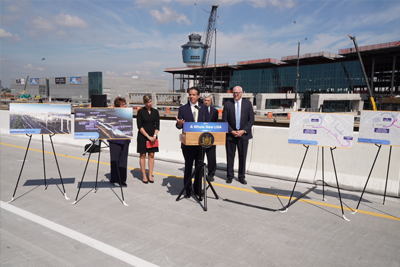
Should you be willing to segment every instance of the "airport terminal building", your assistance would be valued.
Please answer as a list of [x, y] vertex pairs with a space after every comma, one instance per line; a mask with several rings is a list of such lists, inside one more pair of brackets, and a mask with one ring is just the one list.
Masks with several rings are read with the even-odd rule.
[[[173, 74], [173, 91], [184, 91], [192, 84], [201, 86], [204, 72], [205, 73], [206, 91], [218, 93], [227, 93], [236, 85], [241, 85], [246, 93], [261, 94], [276, 94], [280, 93], [289, 94], [296, 92], [297, 61], [299, 57], [298, 93], [302, 95], [301, 108], [310, 107], [312, 94], [349, 94], [358, 93], [362, 95], [364, 100], [364, 107], [368, 109], [369, 103], [368, 90], [358, 56], [355, 48], [340, 49], [338, 54], [326, 52], [309, 53], [302, 55], [285, 56], [279, 60], [270, 58], [255, 60], [241, 61], [234, 65], [224, 64], [208, 65], [205, 71], [199, 66], [190, 66], [179, 68], [167, 68], [165, 72]], [[365, 70], [379, 109], [387, 108], [386, 104], [394, 97], [400, 94], [400, 41], [358, 47], [359, 48]], [[292, 106], [292, 100], [278, 99], [267, 99], [262, 109]], [[344, 110], [352, 105], [347, 101], [325, 101], [324, 106], [338, 110]], [[184, 53], [188, 53], [187, 44]]]

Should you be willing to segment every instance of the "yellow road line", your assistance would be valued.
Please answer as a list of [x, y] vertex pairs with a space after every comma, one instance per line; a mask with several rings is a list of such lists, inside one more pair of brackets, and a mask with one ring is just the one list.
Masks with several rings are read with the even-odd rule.
[[[240, 191], [259, 194], [269, 196], [281, 198], [285, 199], [289, 199], [291, 197], [274, 194], [261, 192], [254, 190], [236, 187], [232, 186], [213, 182], [212, 185], [232, 189]], [[399, 217], [372, 212], [360, 210], [357, 210], [358, 213], [384, 218], [396, 220], [400, 221]], [[300, 202], [303, 202], [316, 205], [329, 207], [337, 209], [341, 209], [341, 206], [315, 201], [304, 199], [299, 199]], [[85, 161], [88, 159], [84, 158], [76, 157], [63, 154], [56, 153], [57, 157], [58, 156]], [[162, 176], [171, 177], [181, 179], [184, 177], [166, 174], [157, 172], [152, 173]], [[4, 145], [17, 148], [26, 149], [26, 147], [3, 143], [0, 142], [0, 145]], [[41, 150], [30, 148], [29, 150], [43, 153]], [[131, 170], [141, 171], [141, 169], [129, 167], [127, 168]], [[354, 211], [354, 210], [343, 206], [343, 210]], [[110, 165], [110, 163], [103, 162], [99, 162], [99, 164]], [[51, 152], [45, 151], [45, 153], [53, 155], [55, 153]], [[97, 163], [97, 160], [90, 160], [90, 162]]]

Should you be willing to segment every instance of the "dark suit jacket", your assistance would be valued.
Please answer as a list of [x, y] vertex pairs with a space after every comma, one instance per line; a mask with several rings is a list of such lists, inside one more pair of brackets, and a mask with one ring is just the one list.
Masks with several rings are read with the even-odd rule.
[[218, 122], [218, 110], [212, 107], [210, 107], [210, 122]]
[[[254, 123], [254, 113], [252, 103], [248, 100], [242, 99], [240, 127], [239, 131], [240, 130], [244, 130], [246, 133], [242, 136], [243, 140], [248, 140], [252, 138], [252, 133], [251, 129]], [[227, 138], [231, 140], [235, 137], [230, 132], [236, 130], [236, 120], [235, 107], [235, 103], [234, 98], [225, 102], [223, 111], [222, 122], [228, 122], [228, 131]]]
[[[194, 122], [194, 119], [190, 104], [191, 103], [189, 103], [180, 107], [178, 113], [178, 118], [179, 120], [183, 119], [186, 122]], [[199, 103], [200, 110], [198, 113], [198, 122], [210, 122], [210, 118], [207, 106]], [[179, 126], [176, 122], [176, 128], [181, 129], [183, 129], [183, 125]], [[204, 115], [204, 120], [203, 117], [203, 113]], [[184, 146], [182, 143], [182, 147]]]

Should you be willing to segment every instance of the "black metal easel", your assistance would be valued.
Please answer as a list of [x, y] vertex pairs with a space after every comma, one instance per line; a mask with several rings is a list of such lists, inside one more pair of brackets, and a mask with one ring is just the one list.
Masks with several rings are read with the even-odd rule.
[[202, 200], [201, 191], [199, 197], [197, 197], [196, 193], [192, 192], [193, 191], [191, 187], [190, 186], [192, 180], [198, 172], [202, 172], [203, 184], [203, 189], [204, 195], [203, 202], [204, 200], [203, 206], [203, 210], [207, 212], [207, 191], [210, 187], [216, 199], [220, 199], [216, 192], [212, 184], [209, 180], [207, 173], [207, 166], [204, 162], [203, 152], [203, 148], [204, 147], [200, 146], [198, 157], [197, 159], [196, 159], [198, 163], [195, 169], [188, 180], [187, 181], [182, 190], [176, 199], [176, 201], [180, 200], [180, 199], [182, 195], [185, 191], [187, 187], [190, 187], [190, 192], [191, 190], [192, 194], [196, 201], [201, 202]]
[[[306, 149], [297, 177], [295, 183], [290, 197], [287, 205], [280, 211], [283, 212], [287, 212], [290, 205], [294, 203], [296, 200], [295, 201], [291, 203], [291, 200], [298, 181], [304, 162], [309, 148], [309, 145], [303, 145]], [[336, 147], [330, 147], [331, 154], [334, 171], [336, 180], [339, 197], [341, 206], [342, 214], [342, 218], [347, 221], [351, 221], [345, 217], [344, 212], [341, 196], [340, 191], [337, 175], [334, 159], [333, 155], [333, 151], [334, 149], [335, 151]], [[325, 179], [323, 178], [323, 187], [324, 185], [324, 180]], [[323, 170], [323, 174], [324, 173], [324, 170]], [[299, 198], [302, 197], [301, 195]], [[323, 197], [324, 199], [324, 194]], [[323, 175], [323, 176], [324, 177], [324, 174]]]
[[[354, 212], [351, 213], [353, 214], [357, 213], [357, 211], [358, 209], [364, 193], [368, 183], [373, 170], [377, 159], [381, 148], [383, 146], [380, 144], [375, 144], [378, 148], [375, 158], [370, 171], [364, 187], [358, 203], [356, 208]], [[385, 204], [385, 200], [387, 187], [389, 173], [391, 156], [392, 148], [392, 146], [391, 145], [389, 151], [388, 164], [386, 178], [385, 187], [384, 192], [383, 205]]]
[[[95, 193], [97, 192], [97, 187], [98, 175], [100, 158], [101, 150], [101, 144], [103, 143], [107, 146], [108, 146], [103, 140], [95, 139], [90, 139], [91, 143], [91, 144], [86, 150], [83, 154], [84, 156], [88, 151], [89, 153], [89, 154], [85, 167], [81, 180], [77, 194], [74, 202], [70, 203], [72, 204], [76, 204], [77, 202], [78, 197], [83, 181], [92, 152], [93, 153], [91, 148], [98, 140], [99, 142], [99, 148], [100, 146], [99, 153], [97, 163], [96, 178], [94, 194]], [[121, 179], [119, 171], [119, 168], [117, 168], [118, 175], [121, 191], [122, 201], [125, 206], [129, 206], [124, 200], [124, 198], [122, 186]], [[119, 167], [119, 163], [117, 160], [117, 164]]]
[[[31, 140], [32, 139], [32, 135], [25, 134], [29, 137], [29, 141], [26, 150], [24, 158], [19, 175], [12, 198], [9, 202], [9, 203], [13, 201], [15, 196], [16, 192], [21, 176], [24, 166], [29, 149]], [[54, 147], [53, 143], [52, 138], [55, 134], [49, 134], [49, 137], [51, 142], [52, 148], [60, 178], [63, 189], [64, 196], [66, 200], [69, 200], [68, 196], [67, 198], [66, 192], [63, 181], [58, 162], [56, 153]], [[43, 160], [44, 180], [45, 186], [44, 190], [47, 190], [48, 185], [47, 184], [46, 174], [45, 163], [44, 143], [44, 141], [43, 134], [42, 137], [42, 156]]]

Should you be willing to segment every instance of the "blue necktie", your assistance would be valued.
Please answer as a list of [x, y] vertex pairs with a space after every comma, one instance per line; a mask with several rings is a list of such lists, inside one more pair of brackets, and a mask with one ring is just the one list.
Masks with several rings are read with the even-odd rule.
[[236, 118], [236, 129], [239, 130], [240, 128], [240, 105], [239, 103], [241, 102], [237, 102]]

